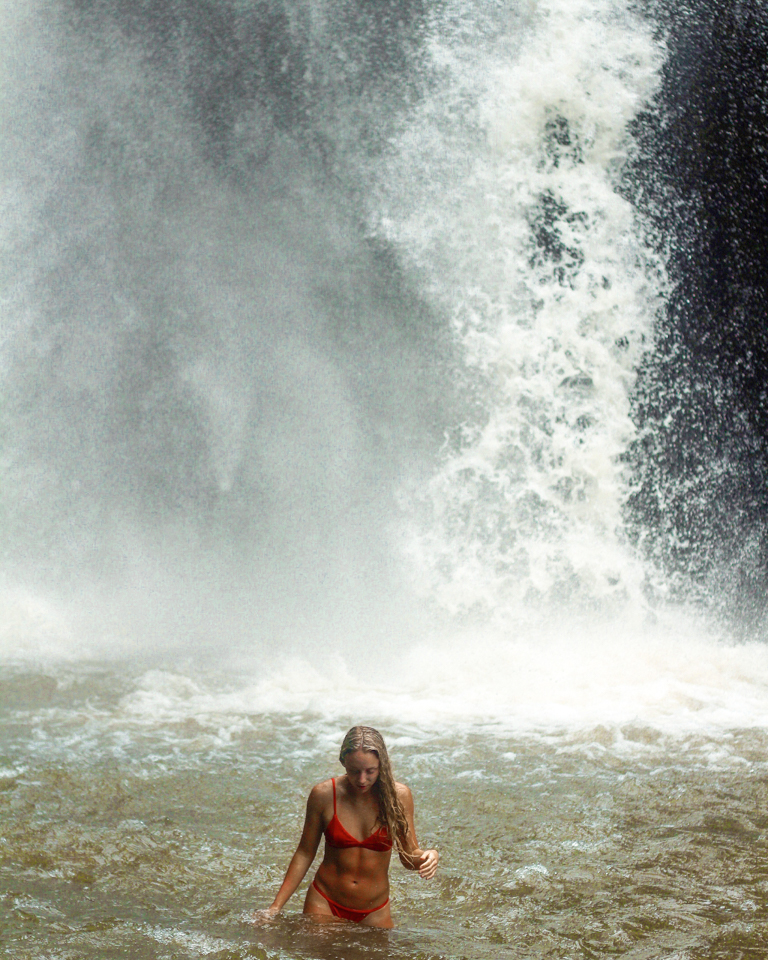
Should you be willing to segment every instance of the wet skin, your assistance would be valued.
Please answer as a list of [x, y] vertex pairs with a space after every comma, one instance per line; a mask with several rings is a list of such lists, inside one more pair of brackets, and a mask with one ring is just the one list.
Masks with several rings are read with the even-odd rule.
[[[393, 925], [388, 901], [389, 891], [388, 870], [392, 851], [378, 851], [355, 847], [337, 848], [326, 843], [323, 858], [314, 880], [318, 888], [332, 900], [348, 908], [374, 911], [361, 921], [362, 925], [388, 928]], [[375, 753], [359, 750], [344, 757], [345, 774], [336, 781], [336, 811], [340, 822], [352, 837], [361, 841], [369, 837], [378, 827], [378, 801], [372, 789], [379, 777], [379, 759]], [[302, 836], [279, 892], [268, 913], [277, 913], [299, 885], [313, 861], [325, 830], [333, 816], [333, 782], [328, 780], [315, 786], [310, 793]], [[411, 792], [407, 786], [397, 783], [396, 789], [409, 825], [409, 834], [400, 860], [406, 868], [416, 870], [426, 879], [433, 877], [437, 868], [438, 856], [436, 851], [419, 849], [413, 820], [414, 808]], [[344, 922], [333, 916], [328, 902], [310, 884], [304, 904], [304, 912], [318, 920]]]

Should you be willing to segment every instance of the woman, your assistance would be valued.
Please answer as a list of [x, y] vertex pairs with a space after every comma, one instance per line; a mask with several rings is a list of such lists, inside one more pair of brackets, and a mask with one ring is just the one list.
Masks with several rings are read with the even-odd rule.
[[410, 788], [394, 781], [386, 747], [380, 734], [371, 727], [355, 726], [345, 735], [339, 758], [346, 771], [343, 776], [317, 784], [309, 794], [303, 832], [282, 884], [268, 913], [278, 913], [301, 883], [314, 859], [322, 836], [326, 840], [323, 860], [307, 892], [303, 912], [319, 919], [349, 920], [365, 925], [386, 928], [393, 927], [389, 903], [388, 870], [393, 844], [405, 868], [416, 870], [427, 880], [435, 875], [439, 857], [436, 850], [419, 849], [414, 826], [414, 806]]

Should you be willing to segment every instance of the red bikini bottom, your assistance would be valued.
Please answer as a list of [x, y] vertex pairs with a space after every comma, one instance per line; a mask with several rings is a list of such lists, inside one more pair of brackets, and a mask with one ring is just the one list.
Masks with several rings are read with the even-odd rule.
[[389, 903], [389, 898], [377, 907], [370, 909], [355, 909], [346, 907], [337, 903], [327, 896], [317, 885], [313, 879], [312, 887], [328, 902], [332, 915], [339, 918], [359, 923], [371, 914], [381, 909]]

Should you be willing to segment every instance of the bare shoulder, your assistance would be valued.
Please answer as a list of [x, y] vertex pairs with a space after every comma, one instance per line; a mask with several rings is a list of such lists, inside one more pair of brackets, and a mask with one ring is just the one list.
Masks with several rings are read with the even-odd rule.
[[331, 801], [333, 788], [333, 784], [332, 779], [328, 779], [313, 786], [310, 792], [308, 800], [308, 806], [323, 808], [327, 803]]
[[413, 807], [413, 796], [409, 787], [402, 783], [396, 782], [395, 787], [398, 799], [400, 800], [407, 809]]

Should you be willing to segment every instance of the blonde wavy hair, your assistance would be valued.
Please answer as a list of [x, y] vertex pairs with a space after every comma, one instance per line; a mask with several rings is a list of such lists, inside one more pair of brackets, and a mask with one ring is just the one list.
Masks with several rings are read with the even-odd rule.
[[378, 821], [387, 827], [388, 832], [399, 853], [408, 857], [403, 845], [409, 833], [409, 828], [403, 806], [396, 792], [395, 783], [386, 746], [380, 733], [373, 728], [361, 725], [355, 725], [347, 732], [341, 746], [339, 758], [342, 765], [346, 756], [359, 750], [376, 754], [379, 761], [379, 773], [378, 778], [372, 789], [377, 798], [379, 809]]

